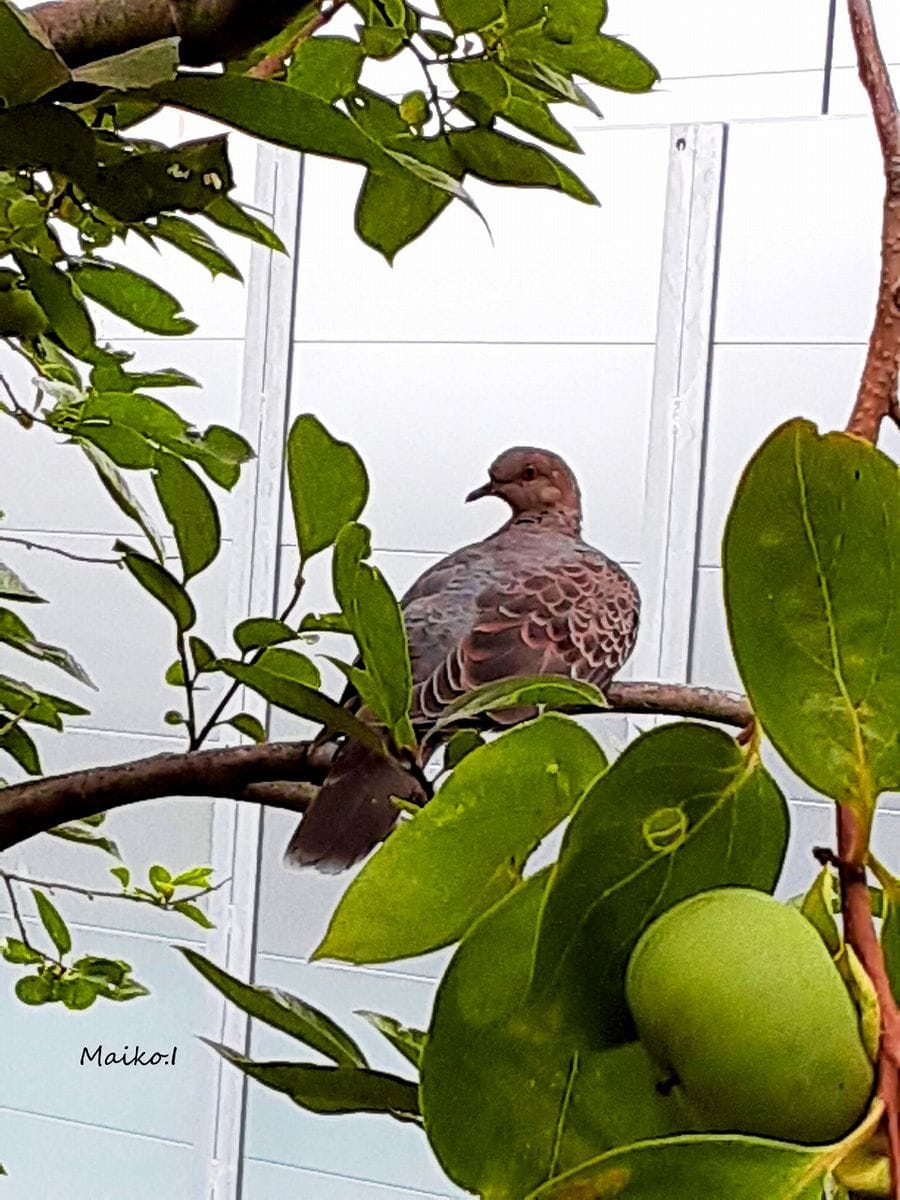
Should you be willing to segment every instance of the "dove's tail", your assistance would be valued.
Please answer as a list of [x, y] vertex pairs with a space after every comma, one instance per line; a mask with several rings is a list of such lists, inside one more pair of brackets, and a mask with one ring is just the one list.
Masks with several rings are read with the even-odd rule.
[[313, 866], [325, 873], [337, 873], [351, 866], [365, 856], [388, 835], [400, 813], [391, 798], [422, 799], [421, 788], [414, 777], [393, 761], [358, 743], [347, 740], [336, 754], [326, 779], [295, 832], [285, 852], [285, 863], [299, 867]]

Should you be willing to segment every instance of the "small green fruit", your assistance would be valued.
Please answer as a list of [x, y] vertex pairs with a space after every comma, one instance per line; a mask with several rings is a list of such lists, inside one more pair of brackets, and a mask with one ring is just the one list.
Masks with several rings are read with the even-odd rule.
[[740, 887], [702, 892], [667, 911], [644, 932], [631, 957], [626, 976], [626, 996], [641, 1039], [657, 1065], [678, 1078], [685, 1099], [704, 1129], [741, 1132], [809, 1144], [837, 1141], [860, 1119], [873, 1087], [873, 1069], [860, 1041], [856, 1010], [823, 942], [801, 913], [760, 892]]

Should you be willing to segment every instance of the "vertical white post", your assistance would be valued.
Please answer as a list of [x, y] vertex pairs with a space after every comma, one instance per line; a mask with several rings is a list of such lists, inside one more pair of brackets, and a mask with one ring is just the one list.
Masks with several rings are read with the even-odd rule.
[[720, 200], [724, 162], [725, 128], [718, 124], [672, 126], [659, 302], [649, 448], [642, 542], [642, 626], [635, 658], [636, 678], [685, 681], [689, 666], [702, 481], [703, 454], [715, 299]]
[[[301, 156], [264, 145], [258, 151], [255, 205], [273, 219], [273, 227], [286, 247], [287, 255], [275, 254], [255, 245], [251, 256], [244, 361], [241, 427], [257, 454], [241, 483], [244, 498], [235, 526], [244, 544], [235, 550], [236, 567], [226, 602], [233, 623], [245, 616], [273, 614], [276, 605], [278, 549], [283, 487], [283, 457], [288, 418], [302, 171]], [[254, 931], [258, 889], [261, 822], [257, 807], [223, 800], [213, 804], [213, 862], [218, 876], [230, 876], [230, 884], [212, 895], [209, 914], [216, 927], [208, 934], [206, 953], [229, 972], [242, 978], [251, 977], [255, 947]], [[206, 1075], [198, 1091], [206, 1123], [196, 1149], [195, 1195], [203, 1200], [237, 1200], [240, 1190], [245, 1084], [242, 1074], [224, 1064], [210, 1050]], [[210, 987], [204, 1028], [209, 1036], [243, 1052], [247, 1045], [250, 1021]], [[267, 705], [249, 692], [241, 707], [265, 721]]]

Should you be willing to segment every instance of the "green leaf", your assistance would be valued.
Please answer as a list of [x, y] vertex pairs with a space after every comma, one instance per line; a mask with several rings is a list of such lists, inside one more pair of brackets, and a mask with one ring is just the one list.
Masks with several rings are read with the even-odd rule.
[[440, 12], [456, 35], [468, 32], [477, 32], [499, 20], [502, 13], [501, 0], [440, 0], [439, 6]]
[[31, 888], [32, 892], [42, 924], [50, 937], [58, 953], [62, 957], [69, 953], [72, 947], [71, 935], [63, 918], [47, 896], [36, 888]]
[[415, 747], [415, 737], [409, 718], [412, 696], [412, 677], [405, 626], [400, 606], [380, 572], [362, 560], [370, 551], [369, 531], [363, 526], [355, 523], [344, 526], [336, 539], [333, 558], [333, 584], [336, 598], [358, 645], [365, 669], [343, 668], [364, 702], [386, 726], [399, 746]]
[[480, 713], [498, 711], [511, 708], [541, 706], [552, 708], [577, 707], [592, 707], [602, 711], [608, 709], [608, 703], [600, 690], [592, 685], [563, 676], [544, 675], [529, 678], [513, 677], [490, 683], [468, 693], [455, 702], [436, 724], [436, 728], [468, 719]]
[[817, 931], [834, 958], [841, 950], [842, 940], [835, 917], [835, 902], [840, 903], [834, 876], [829, 867], [823, 867], [802, 900], [800, 910]]
[[[0, 642], [6, 644], [30, 657], [54, 665], [88, 686], [95, 687], [89, 676], [69, 652], [63, 648], [40, 642], [34, 638], [29, 628], [13, 613], [7, 609], [0, 608]], [[82, 714], [88, 711], [81, 709]]]
[[193, 471], [178, 458], [168, 452], [158, 451], [155, 457], [153, 481], [156, 492], [168, 520], [173, 530], [183, 568], [185, 582], [202, 572], [217, 557], [221, 544], [221, 526], [217, 508], [207, 488]]
[[624, 997], [624, 974], [628, 956], [645, 926], [671, 906], [697, 892], [729, 884], [772, 891], [780, 873], [788, 834], [787, 808], [781, 793], [755, 756], [748, 757], [732, 738], [711, 727], [683, 722], [654, 729], [633, 742], [585, 796], [569, 824], [545, 902], [535, 952], [532, 993], [548, 1000], [581, 1044], [597, 1048], [633, 1038], [633, 1027]]
[[180, 632], [185, 632], [195, 623], [196, 615], [193, 603], [181, 584], [160, 564], [139, 553], [121, 541], [117, 541], [114, 546], [115, 550], [123, 554], [123, 562], [126, 568], [148, 593], [161, 603], [172, 615]]
[[174, 78], [179, 62], [179, 38], [172, 37], [150, 42], [118, 54], [94, 61], [73, 70], [72, 77], [77, 83], [88, 84], [123, 92], [133, 89], [143, 89]]
[[303, 414], [294, 421], [288, 435], [286, 455], [288, 477], [294, 520], [301, 560], [305, 562], [315, 554], [333, 544], [343, 526], [357, 519], [364, 507], [368, 496], [368, 479], [361, 459], [352, 446], [333, 437], [312, 414]]
[[187, 901], [176, 901], [171, 904], [171, 909], [186, 917], [204, 929], [211, 929], [216, 928], [214, 924], [203, 911], [194, 903]]
[[95, 352], [95, 337], [93, 324], [79, 292], [74, 285], [71, 275], [63, 273], [59, 268], [36, 255], [23, 250], [15, 250], [14, 257], [38, 302], [52, 325], [54, 335], [74, 356], [88, 360]]
[[685, 1136], [616, 1149], [534, 1191], [526, 1200], [574, 1200], [578, 1197], [623, 1197], [630, 1194], [641, 1200], [695, 1200], [699, 1197], [751, 1200], [823, 1200], [823, 1180], [830, 1168], [828, 1151], [773, 1142], [747, 1136], [726, 1134]]
[[220, 194], [204, 208], [204, 215], [218, 225], [240, 236], [247, 238], [275, 251], [286, 253], [285, 247], [278, 235], [262, 221], [229, 197]]
[[329, 104], [349, 95], [355, 90], [364, 58], [363, 48], [358, 42], [342, 37], [325, 36], [303, 39], [297, 48], [288, 67], [287, 81], [291, 86], [308, 95], [317, 97]]
[[182, 688], [185, 686], [185, 676], [183, 663], [179, 660], [174, 660], [167, 669], [164, 676], [165, 682], [171, 686]]
[[168, 899], [172, 896], [174, 889], [171, 874], [163, 865], [155, 864], [150, 866], [148, 873], [148, 877], [151, 887], [163, 898]]
[[357, 1010], [357, 1014], [366, 1020], [386, 1038], [395, 1049], [415, 1067], [419, 1068], [426, 1038], [424, 1031], [403, 1025], [391, 1016], [367, 1010]]
[[281, 675], [273, 674], [256, 665], [244, 664], [234, 660], [222, 659], [219, 668], [232, 678], [256, 691], [271, 703], [297, 715], [318, 722], [331, 731], [345, 734], [378, 752], [383, 751], [382, 743], [374, 731], [358, 720], [345, 708], [312, 688]]
[[881, 943], [887, 972], [895, 999], [900, 998], [900, 913], [897, 902], [893, 900], [887, 904], [887, 910], [881, 928]]
[[0, 0], [0, 104], [5, 107], [27, 104], [40, 98], [68, 81], [70, 73], [64, 62], [53, 48], [47, 36], [33, 20], [6, 0]]
[[524, 1002], [532, 968], [534, 939], [551, 868], [529, 879], [486, 914], [465, 936], [438, 988], [421, 1064], [421, 1100], [428, 1138], [444, 1170], [462, 1188], [496, 1200], [517, 1200], [551, 1175], [615, 1145], [683, 1130], [684, 1115], [675, 1095], [661, 1096], [656, 1088], [657, 1073], [640, 1044], [632, 1043], [601, 1052], [576, 1048], [566, 1027], [558, 1024], [542, 1006]]
[[442, 56], [451, 54], [455, 48], [456, 42], [455, 38], [444, 33], [436, 31], [423, 31], [421, 35], [423, 39], [429, 47], [434, 53]]
[[317, 689], [321, 682], [320, 673], [314, 663], [305, 655], [297, 651], [279, 647], [264, 649], [257, 664], [260, 669], [274, 676], [278, 676]]
[[900, 789], [900, 741], [897, 736], [897, 714], [900, 710], [900, 656], [893, 650], [900, 640], [900, 491], [896, 463], [861, 439], [841, 433], [819, 435], [811, 423], [793, 420], [771, 435], [746, 468], [727, 522], [724, 541], [725, 597], [733, 649], [751, 704], [765, 732], [794, 771], [819, 792], [856, 805], [867, 818], [880, 791]]
[[162, 542], [149, 516], [129, 488], [124, 478], [108, 455], [93, 445], [78, 438], [78, 444], [95, 469], [99, 478], [105, 489], [122, 512], [136, 523], [145, 535], [161, 561], [164, 556]]
[[240, 733], [254, 742], [260, 744], [266, 742], [267, 734], [265, 728], [258, 718], [248, 713], [241, 713], [229, 719], [228, 723]]
[[172, 214], [161, 214], [156, 220], [151, 230], [153, 236], [171, 244], [208, 269], [213, 278], [221, 274], [242, 282], [242, 274], [228, 256], [216, 245], [205, 231], [186, 219]]
[[95, 833], [89, 828], [84, 828], [78, 825], [70, 824], [56, 827], [47, 831], [52, 836], [65, 840], [95, 847], [117, 858], [121, 857], [118, 846], [113, 840]]
[[378, 151], [345, 114], [313, 95], [304, 94], [289, 84], [228, 74], [215, 76], [197, 73], [182, 76], [177, 80], [154, 89], [153, 94], [159, 99], [172, 105], [209, 116], [272, 143], [292, 149], [349, 161], [368, 163]]
[[[451, 63], [450, 76], [462, 95], [457, 100], [456, 105], [483, 125], [498, 116], [555, 145], [571, 151], [579, 151], [579, 146], [575, 139], [551, 114], [544, 95], [538, 90], [510, 74], [492, 60]], [[484, 111], [476, 113], [469, 97], [474, 96], [480, 101]]]
[[545, 187], [561, 191], [585, 203], [598, 204], [596, 197], [575, 174], [540, 147], [520, 141], [492, 129], [473, 128], [451, 132], [448, 136], [450, 143], [467, 172], [488, 182], [523, 187]]
[[153, 446], [143, 435], [125, 425], [113, 424], [81, 424], [79, 428], [79, 440], [86, 440], [98, 448], [118, 466], [127, 469], [148, 469], [154, 465], [155, 453]]
[[0, 953], [5, 961], [18, 965], [29, 965], [44, 962], [45, 956], [32, 948], [19, 939], [8, 937], [0, 941]]
[[63, 1003], [65, 1007], [73, 1011], [81, 1011], [90, 1007], [95, 1001], [100, 993], [97, 987], [85, 978], [61, 979], [57, 991], [57, 998]]
[[398, 252], [426, 230], [453, 198], [449, 191], [439, 189], [412, 174], [398, 164], [395, 170], [386, 169], [370, 170], [366, 175], [358, 197], [355, 214], [355, 229], [361, 240], [379, 252], [391, 263]]
[[235, 628], [233, 634], [235, 642], [240, 650], [245, 653], [257, 649], [276, 645], [280, 643], [297, 639], [297, 631], [283, 621], [275, 618], [249, 618], [240, 622]]
[[227, 999], [242, 1011], [323, 1055], [340, 1067], [361, 1068], [367, 1066], [365, 1057], [355, 1042], [328, 1016], [287, 991], [242, 982], [226, 972], [193, 949], [177, 947], [190, 964]]
[[210, 880], [214, 870], [213, 866], [196, 866], [181, 872], [170, 880], [174, 886], [187, 886], [197, 888], [210, 888]]
[[455, 768], [466, 757], [477, 748], [486, 744], [484, 737], [475, 729], [464, 729], [458, 731], [450, 737], [446, 745], [444, 759], [444, 767], [449, 770]]
[[114, 875], [121, 884], [123, 889], [127, 889], [130, 881], [130, 873], [127, 867], [121, 866], [110, 868], [110, 873]]
[[54, 981], [47, 975], [41, 975], [27, 976], [18, 980], [15, 985], [15, 993], [19, 1000], [28, 1005], [38, 1005], [52, 1001], [55, 997]]
[[360, 1112], [381, 1113], [406, 1121], [419, 1121], [417, 1085], [386, 1073], [349, 1066], [321, 1066], [302, 1063], [276, 1062], [255, 1062], [226, 1047], [203, 1038], [208, 1045], [250, 1077], [270, 1088], [286, 1095], [297, 1105], [315, 1113], [328, 1114]]
[[43, 774], [36, 745], [30, 736], [20, 726], [11, 728], [0, 734], [0, 751], [5, 751], [29, 774], [35, 776]]
[[71, 264], [69, 273], [83, 293], [132, 324], [149, 332], [164, 336], [188, 334], [196, 329], [196, 324], [181, 315], [181, 304], [176, 298], [151, 280], [120, 264], [104, 263], [94, 260]]
[[188, 640], [195, 669], [199, 672], [215, 669], [216, 656], [208, 643], [195, 636], [190, 636]]
[[324, 613], [322, 614], [306, 614], [302, 619], [299, 626], [299, 633], [314, 631], [332, 632], [351, 635], [352, 631], [346, 619], [342, 613]]
[[101, 362], [93, 366], [90, 377], [92, 385], [98, 392], [111, 391], [131, 391], [167, 387], [199, 387], [198, 382], [178, 369], [170, 368], [148, 372], [133, 372], [125, 371], [117, 360], [112, 362]]
[[32, 603], [47, 603], [44, 599], [32, 590], [17, 574], [4, 564], [0, 563], [0, 599]]
[[313, 957], [333, 958], [360, 963], [383, 962], [424, 953], [459, 939], [475, 920], [517, 883], [522, 866], [540, 840], [565, 817], [606, 765], [602, 752], [590, 734], [567, 718], [551, 714], [517, 727], [466, 757], [419, 815], [400, 826], [348, 886]]

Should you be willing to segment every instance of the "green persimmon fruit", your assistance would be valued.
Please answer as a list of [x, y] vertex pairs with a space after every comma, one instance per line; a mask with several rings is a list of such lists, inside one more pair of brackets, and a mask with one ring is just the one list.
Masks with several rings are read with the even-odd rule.
[[734, 1131], [813, 1145], [840, 1139], [861, 1118], [873, 1087], [873, 1069], [860, 1040], [856, 1010], [828, 951], [810, 923], [797, 909], [781, 904], [765, 893], [738, 887], [702, 892], [668, 910], [646, 929], [632, 953], [626, 973], [626, 995], [640, 1038], [659, 1068], [676, 1079], [682, 1096], [701, 1127], [711, 1131]]

